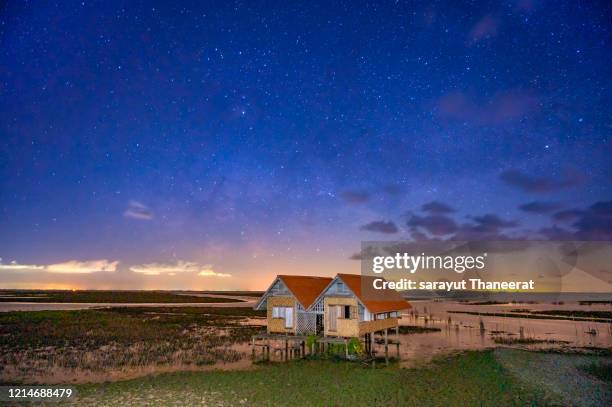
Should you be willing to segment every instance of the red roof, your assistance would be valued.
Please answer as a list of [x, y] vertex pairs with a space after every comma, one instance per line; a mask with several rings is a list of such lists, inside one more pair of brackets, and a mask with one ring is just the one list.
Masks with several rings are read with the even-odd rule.
[[299, 276], [291, 275], [279, 275], [279, 277], [304, 308], [305, 309], [309, 308], [319, 295], [328, 285], [332, 280], [332, 278], [326, 277]]
[[[349, 274], [338, 274], [338, 276], [358, 298], [371, 313], [376, 313], [396, 311], [411, 308], [410, 303], [405, 300], [397, 291], [392, 289], [378, 290], [367, 295], [363, 295], [362, 286], [367, 284], [367, 287], [371, 287], [375, 277]], [[374, 298], [372, 297], [384, 297], [384, 299]]]

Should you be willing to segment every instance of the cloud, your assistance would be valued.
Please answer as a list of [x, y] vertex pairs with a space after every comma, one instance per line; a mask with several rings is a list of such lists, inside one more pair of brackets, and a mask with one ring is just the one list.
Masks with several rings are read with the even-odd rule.
[[376, 232], [388, 234], [393, 234], [398, 232], [398, 229], [394, 222], [390, 221], [374, 221], [360, 227], [361, 230]]
[[423, 228], [430, 234], [436, 236], [448, 235], [454, 233], [457, 229], [457, 224], [452, 218], [442, 215], [435, 215], [421, 216], [413, 215], [407, 220], [407, 225], [412, 228]]
[[514, 119], [521, 118], [538, 110], [539, 106], [537, 98], [532, 94], [519, 89], [513, 89], [511, 90], [497, 93], [491, 99], [478, 102], [472, 99], [462, 92], [451, 92], [441, 97], [438, 102], [438, 109], [440, 114], [444, 117], [456, 120], [473, 122], [477, 124], [482, 124], [486, 125], [503, 123]]
[[361, 252], [360, 252], [352, 254], [349, 258], [351, 260], [363, 260], [363, 256], [364, 257]]
[[468, 34], [468, 42], [473, 43], [496, 36], [498, 31], [499, 25], [500, 23], [498, 18], [490, 14], [488, 14], [481, 18], [472, 28]]
[[567, 175], [558, 179], [550, 177], [538, 177], [526, 174], [514, 169], [504, 171], [500, 175], [500, 179], [507, 184], [523, 191], [533, 193], [540, 193], [551, 192], [577, 185], [583, 181], [582, 177], [576, 174]]
[[558, 203], [552, 202], [533, 201], [519, 206], [519, 209], [525, 212], [539, 214], [549, 213], [559, 209], [560, 205]]
[[452, 238], [452, 240], [476, 240], [499, 241], [504, 241], [514, 239], [503, 233], [504, 229], [508, 229], [518, 226], [518, 221], [513, 221], [505, 220], [494, 214], [485, 214], [487, 215], [477, 216], [472, 218], [475, 223], [467, 223], [463, 224], [458, 228], [457, 232]]
[[540, 228], [539, 233], [551, 240], [574, 240], [597, 241], [612, 241], [612, 201], [597, 201], [585, 210], [573, 209], [558, 212], [553, 215], [553, 220], [571, 224], [567, 227], [562, 228], [556, 225], [549, 227]]
[[578, 239], [591, 240], [603, 240], [605, 241], [612, 240], [612, 201], [599, 201], [590, 206], [582, 215], [573, 226], [577, 231], [576, 235]]
[[20, 264], [15, 261], [14, 260], [7, 264], [3, 264], [1, 257], [0, 260], [0, 270], [19, 271], [36, 270], [40, 270], [44, 269], [44, 266], [36, 265], [24, 264]]
[[403, 189], [401, 186], [394, 184], [388, 184], [383, 187], [383, 192], [384, 192], [390, 196], [397, 197], [395, 196], [399, 196], [403, 193]]
[[51, 273], [76, 274], [88, 274], [98, 272], [115, 272], [120, 261], [111, 261], [103, 259], [101, 260], [80, 261], [78, 260], [69, 260], [65, 262], [46, 265], [20, 264], [14, 261], [8, 264], [2, 264], [0, 260], [0, 270], [19, 271], [43, 271]]
[[504, 241], [516, 239], [509, 236], [497, 229], [488, 229], [479, 225], [469, 224], [465, 224], [460, 226], [456, 234], [451, 237], [450, 240], [465, 241], [486, 241], [490, 242], [495, 241]]
[[428, 212], [432, 214], [442, 214], [451, 213], [455, 212], [455, 209], [444, 203], [437, 201], [433, 201], [423, 205], [422, 208], [423, 211]]
[[340, 193], [340, 196], [345, 202], [353, 204], [359, 204], [367, 202], [370, 198], [370, 193], [363, 191], [352, 191], [348, 190]]
[[131, 266], [130, 270], [136, 273], [152, 276], [165, 275], [175, 275], [181, 273], [195, 273], [199, 276], [212, 277], [231, 277], [230, 274], [220, 273], [214, 272], [212, 265], [207, 264], [201, 265], [195, 262], [191, 262], [179, 260], [179, 261], [172, 263], [151, 263]]
[[474, 221], [478, 222], [478, 225], [489, 230], [497, 230], [497, 229], [514, 227], [518, 225], [518, 221], [509, 221], [501, 219], [500, 217], [494, 214], [485, 214], [487, 215], [473, 217]]
[[127, 209], [124, 212], [124, 216], [128, 218], [136, 219], [141, 220], [149, 220], [153, 219], [153, 215], [150, 209], [145, 205], [140, 202], [133, 200], [129, 201]]
[[575, 233], [570, 230], [565, 229], [557, 226], [553, 226], [551, 227], [545, 227], [539, 229], [538, 233], [543, 236], [549, 240], [555, 241], [572, 240], [576, 239]]
[[575, 221], [581, 216], [584, 214], [584, 211], [576, 209], [569, 209], [567, 210], [559, 211], [553, 214], [552, 216], [553, 220], [561, 222], [571, 222]]
[[215, 272], [211, 269], [206, 269], [201, 271], [196, 275], [206, 277], [231, 277], [231, 274], [223, 273], [219, 273]]
[[45, 270], [51, 273], [80, 274], [87, 274], [97, 272], [115, 272], [120, 261], [111, 261], [103, 259], [101, 260], [81, 261], [75, 260], [71, 260], [61, 263], [52, 264], [45, 266]]

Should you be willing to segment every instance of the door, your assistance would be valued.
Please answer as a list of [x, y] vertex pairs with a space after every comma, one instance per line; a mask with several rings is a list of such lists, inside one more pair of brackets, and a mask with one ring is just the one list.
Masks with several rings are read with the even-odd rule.
[[319, 335], [318, 334], [323, 331], [323, 314], [316, 314], [316, 319], [315, 334]]
[[330, 331], [334, 331], [334, 333], [337, 329], [337, 315], [338, 311], [337, 310], [337, 306], [333, 305], [329, 306], [328, 307], [328, 329]]

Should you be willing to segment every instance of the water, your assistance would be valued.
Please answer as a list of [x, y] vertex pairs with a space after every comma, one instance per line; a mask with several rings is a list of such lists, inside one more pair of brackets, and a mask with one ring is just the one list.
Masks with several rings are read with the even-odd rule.
[[[534, 311], [543, 310], [599, 310], [612, 311], [612, 306], [605, 304], [598, 304], [589, 306], [576, 303], [552, 304], [543, 303], [533, 304], [512, 304], [472, 305], [455, 301], [444, 301], [424, 300], [411, 302], [413, 307], [410, 313], [404, 314], [400, 321], [400, 325], [412, 325], [441, 328], [441, 331], [407, 335], [400, 335], [400, 353], [405, 366], [429, 360], [437, 355], [463, 350], [492, 348], [498, 345], [492, 340], [495, 335], [512, 338], [519, 338], [522, 330], [524, 338], [544, 339], [550, 341], [563, 341], [568, 343], [547, 343], [520, 346], [534, 349], [549, 348], [588, 347], [608, 348], [612, 347], [611, 323], [554, 319], [538, 319], [512, 318], [511, 309], [522, 309]], [[490, 313], [507, 313], [509, 317], [471, 315], [458, 313], [452, 313], [448, 311], [460, 311]], [[391, 355], [395, 355], [395, 347], [391, 347]], [[485, 330], [481, 331], [481, 320]], [[382, 352], [380, 344], [377, 349]], [[394, 334], [389, 338], [396, 339]]]

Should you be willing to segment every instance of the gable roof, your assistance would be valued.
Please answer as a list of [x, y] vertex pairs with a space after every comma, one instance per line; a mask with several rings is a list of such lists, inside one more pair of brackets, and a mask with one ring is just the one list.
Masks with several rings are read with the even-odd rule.
[[332, 278], [326, 277], [301, 276], [291, 275], [279, 275], [278, 278], [280, 278], [289, 290], [301, 304], [306, 309], [308, 309], [319, 295], [328, 285], [332, 280]]
[[388, 289], [379, 291], [385, 292], [384, 293], [385, 300], [372, 299], [367, 296], [364, 296], [362, 292], [362, 284], [367, 284], [371, 286], [373, 281], [377, 278], [370, 276], [366, 276], [350, 274], [338, 274], [337, 277], [345, 283], [348, 288], [352, 291], [359, 300], [367, 309], [370, 313], [376, 313], [396, 311], [411, 308], [410, 303], [405, 300], [396, 290]]

